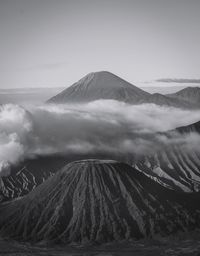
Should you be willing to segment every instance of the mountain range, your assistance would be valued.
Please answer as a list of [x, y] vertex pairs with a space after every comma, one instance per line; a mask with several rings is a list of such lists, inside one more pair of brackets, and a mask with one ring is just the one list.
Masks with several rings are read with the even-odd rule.
[[48, 100], [47, 103], [63, 104], [68, 103], [84, 103], [96, 100], [103, 99], [109, 99], [121, 101], [131, 104], [153, 103], [153, 104], [170, 106], [182, 108], [196, 108], [200, 107], [199, 103], [200, 101], [200, 88], [187, 88], [179, 92], [173, 94], [167, 95], [163, 95], [159, 93], [151, 94], [143, 90], [115, 75], [107, 71], [96, 72], [90, 73], [71, 86], [61, 92]]
[[[4, 177], [0, 177], [0, 237], [9, 238], [21, 241], [35, 242], [46, 241], [64, 243], [100, 243], [130, 239], [151, 238], [158, 235], [165, 236], [181, 231], [189, 231], [200, 227], [200, 154], [198, 149], [184, 150], [180, 145], [172, 144], [150, 154], [144, 154], [137, 158], [134, 153], [124, 157], [117, 155], [89, 155], [47, 156], [34, 159], [26, 160], [17, 166], [12, 166], [11, 175]], [[109, 72], [104, 71], [89, 74], [67, 89], [50, 99], [48, 103], [60, 104], [71, 103], [85, 103], [101, 99], [109, 99], [121, 101], [131, 104], [154, 103], [154, 104], [185, 108], [197, 108], [199, 103], [198, 98], [199, 88], [187, 88], [177, 93], [168, 95], [152, 94], [146, 92]], [[151, 134], [153, 136], [164, 135], [168, 138], [172, 138], [177, 133], [181, 136], [186, 136], [192, 133], [200, 135], [200, 121], [193, 124], [162, 133]]]

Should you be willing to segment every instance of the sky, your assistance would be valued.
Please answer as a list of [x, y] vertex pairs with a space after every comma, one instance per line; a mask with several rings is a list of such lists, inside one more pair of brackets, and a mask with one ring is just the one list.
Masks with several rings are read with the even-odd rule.
[[88, 73], [102, 70], [106, 70], [116, 74], [134, 84], [140, 81], [150, 81], [162, 78], [200, 79], [200, 31], [199, 27], [200, 21], [200, 0], [95, 0], [0, 0], [0, 88], [59, 87], [70, 85]]

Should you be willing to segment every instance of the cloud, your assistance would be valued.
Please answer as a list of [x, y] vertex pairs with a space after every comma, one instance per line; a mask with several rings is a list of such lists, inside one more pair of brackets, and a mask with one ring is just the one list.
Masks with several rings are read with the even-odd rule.
[[19, 161], [24, 157], [25, 153], [26, 146], [28, 146], [27, 142], [28, 140], [26, 139], [30, 134], [32, 127], [31, 118], [28, 113], [22, 108], [16, 105], [11, 105], [9, 104], [7, 105], [0, 106], [0, 172], [2, 169], [5, 173], [9, 168], [10, 164], [14, 164]]
[[66, 154], [86, 154], [97, 153], [124, 155], [135, 155], [148, 154], [161, 147], [175, 143], [188, 147], [198, 147], [199, 135], [197, 134], [182, 135], [174, 133], [170, 138], [164, 134], [156, 133], [169, 130], [198, 121], [199, 121], [200, 111], [183, 110], [169, 107], [162, 107], [151, 104], [145, 104], [134, 106], [121, 102], [109, 100], [99, 100], [88, 104], [52, 105], [44, 105], [36, 107], [31, 107], [27, 110], [17, 105], [4, 105], [0, 107], [0, 168], [2, 176], [9, 167], [9, 166], [25, 159], [35, 157], [39, 155]]
[[156, 138], [160, 141], [162, 145], [171, 146], [178, 145], [183, 150], [188, 151], [195, 150], [200, 152], [199, 146], [200, 142], [200, 134], [196, 132], [182, 133], [176, 132], [178, 131], [174, 131], [167, 134], [168, 135], [162, 134], [164, 135], [157, 135]]
[[157, 79], [156, 82], [160, 82], [171, 83], [196, 83], [194, 84], [199, 83], [200, 85], [200, 79], [193, 79], [177, 78], [164, 78], [160, 79]]

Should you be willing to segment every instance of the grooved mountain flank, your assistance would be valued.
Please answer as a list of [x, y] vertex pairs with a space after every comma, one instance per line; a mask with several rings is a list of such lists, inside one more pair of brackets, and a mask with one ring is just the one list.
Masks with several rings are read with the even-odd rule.
[[97, 72], [90, 73], [71, 86], [49, 100], [47, 101], [50, 103], [54, 103], [85, 102], [92, 101], [100, 99], [110, 99], [122, 101], [130, 103], [138, 103], [141, 99], [145, 98], [150, 94], [131, 84], [117, 76], [109, 72], [105, 71], [101, 71]]
[[175, 147], [171, 146], [170, 148], [167, 148], [160, 151], [151, 155], [143, 157], [134, 163], [133, 162], [134, 167], [164, 186], [174, 190], [188, 192], [196, 191], [200, 191], [200, 156], [199, 151], [192, 149], [187, 151], [180, 148], [179, 146]]
[[199, 225], [200, 218], [198, 202], [199, 198], [199, 194], [189, 194], [179, 193], [166, 189], [133, 168], [126, 164], [110, 160], [98, 160], [92, 159], [73, 162], [67, 165], [53, 176], [48, 179], [29, 194], [20, 199], [2, 204], [0, 208], [0, 232], [1, 236], [27, 241], [35, 241], [48, 240], [66, 243], [79, 242], [77, 243], [115, 241], [132, 238], [137, 239], [157, 234], [164, 235], [170, 234], [182, 230], [193, 229]]
[[40, 171], [39, 175], [35, 176], [33, 172], [26, 167], [22, 167], [16, 174], [10, 175], [7, 177], [0, 177], [0, 202], [18, 197], [20, 197], [28, 193], [40, 184], [50, 176], [54, 174], [50, 171]]
[[[135, 168], [142, 172], [164, 186], [175, 190], [179, 190], [187, 192], [200, 191], [200, 152], [198, 147], [184, 147], [178, 143], [174, 145], [169, 145], [160, 150], [149, 155], [146, 155], [134, 162], [134, 160], [132, 164]], [[167, 132], [164, 134], [170, 138], [176, 138], [177, 133], [182, 136], [188, 136], [192, 135], [199, 136], [200, 132], [200, 121], [186, 126], [176, 128], [176, 129]], [[198, 144], [198, 138], [194, 137]]]

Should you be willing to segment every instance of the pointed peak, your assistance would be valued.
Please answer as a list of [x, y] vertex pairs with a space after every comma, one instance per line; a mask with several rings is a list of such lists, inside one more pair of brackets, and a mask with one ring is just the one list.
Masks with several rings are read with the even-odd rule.
[[130, 103], [138, 103], [142, 97], [143, 99], [150, 94], [128, 82], [112, 73], [108, 71], [99, 71], [97, 72], [92, 72], [88, 74], [81, 79], [77, 82], [49, 100], [48, 102], [53, 103], [58, 103], [79, 102], [77, 103], [84, 102], [88, 102], [97, 100], [102, 99], [109, 99], [127, 102]]
[[96, 72], [91, 72], [84, 76], [83, 78], [90, 77], [99, 77], [97, 78], [106, 77], [111, 77], [123, 79], [113, 73], [108, 71], [94, 71]]

